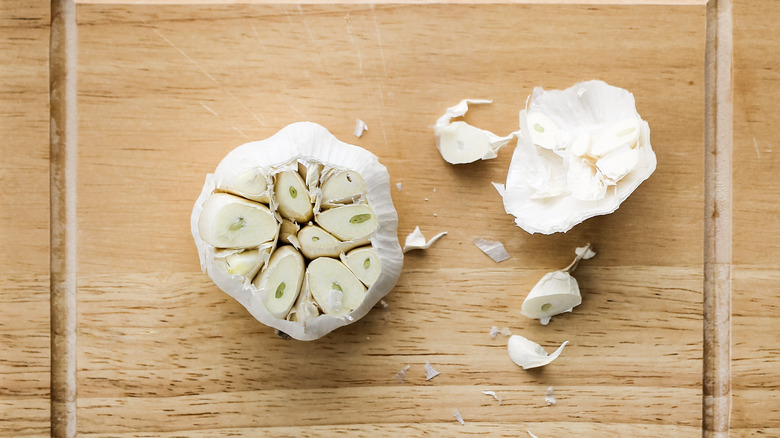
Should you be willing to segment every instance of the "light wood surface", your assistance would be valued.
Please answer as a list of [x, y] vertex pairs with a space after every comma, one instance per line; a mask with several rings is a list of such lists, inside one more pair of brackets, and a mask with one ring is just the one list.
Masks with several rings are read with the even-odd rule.
[[737, 436], [776, 436], [780, 434], [780, 349], [776, 346], [780, 335], [780, 290], [777, 285], [780, 278], [780, 247], [777, 237], [780, 233], [777, 171], [780, 161], [777, 148], [780, 143], [780, 114], [775, 97], [780, 89], [780, 62], [775, 55], [780, 49], [780, 42], [774, 33], [780, 13], [779, 5], [771, 1], [735, 2], [734, 9], [734, 227], [733, 359], [732, 368], [733, 394], [732, 428]]
[[48, 40], [49, 10], [46, 1], [14, 1], [0, 2], [0, 124], [0, 132], [3, 136], [0, 146], [0, 203], [0, 436], [46, 436], [49, 432], [49, 203], [48, 192], [49, 182], [48, 159], [49, 144], [48, 89]]
[[[377, 436], [481, 434], [512, 437], [530, 430], [539, 436], [571, 435], [698, 436], [701, 420], [702, 162], [703, 122], [704, 6], [416, 5], [287, 6], [257, 5], [148, 7], [81, 5], [79, 9], [79, 175], [78, 410], [79, 432], [88, 436], [256, 435], [260, 434]], [[248, 140], [264, 138], [298, 119], [319, 122], [343, 140], [361, 145], [378, 155], [403, 190], [392, 194], [400, 217], [400, 239], [418, 224], [425, 233], [450, 232], [427, 252], [407, 254], [401, 280], [387, 299], [389, 310], [376, 309], [360, 321], [313, 343], [283, 342], [201, 274], [189, 230], [189, 213], [205, 177], [229, 150]], [[614, 215], [592, 219], [563, 236], [530, 236], [512, 224], [490, 182], [504, 180], [511, 150], [492, 161], [454, 167], [441, 161], [430, 127], [445, 108], [466, 97], [495, 99], [492, 105], [473, 109], [469, 121], [503, 135], [516, 129], [518, 111], [535, 84], [559, 89], [593, 77], [634, 91], [640, 113], [650, 122], [659, 168]], [[580, 308], [545, 327], [518, 314], [522, 299], [541, 274], [568, 265], [574, 248], [590, 240], [600, 254], [577, 273], [586, 299]], [[507, 326], [549, 348], [571, 340], [560, 359], [542, 370], [526, 373], [508, 360], [504, 338], [490, 339], [492, 325]], [[497, 266], [470, 243], [476, 236], [503, 241], [513, 258]], [[356, 117], [366, 121], [370, 129], [360, 140], [351, 135]], [[558, 405], [547, 407], [543, 397], [547, 386], [555, 386]], [[425, 382], [423, 366], [428, 360], [443, 374]], [[393, 379], [395, 372], [411, 364], [406, 384]], [[500, 406], [480, 390], [496, 390], [506, 401]], [[465, 427], [455, 423], [454, 408], [464, 416]]]

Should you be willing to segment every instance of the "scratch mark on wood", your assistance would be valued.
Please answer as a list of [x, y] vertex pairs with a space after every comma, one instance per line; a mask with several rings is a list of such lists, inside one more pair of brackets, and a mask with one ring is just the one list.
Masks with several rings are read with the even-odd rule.
[[347, 28], [347, 34], [350, 40], [351, 44], [355, 47], [358, 60], [358, 64], [361, 77], [365, 78], [363, 67], [362, 55], [358, 43], [357, 45], [353, 36], [350, 13], [347, 13], [345, 20]]
[[755, 137], [753, 137], [753, 142], [754, 146], [757, 156], [757, 158], [761, 159], [761, 156], [759, 148], [757, 141]]

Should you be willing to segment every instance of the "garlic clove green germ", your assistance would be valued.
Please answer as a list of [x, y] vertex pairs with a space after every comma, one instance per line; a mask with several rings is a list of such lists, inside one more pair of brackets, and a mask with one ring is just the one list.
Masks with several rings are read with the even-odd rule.
[[270, 209], [262, 204], [244, 199], [240, 197], [225, 193], [214, 193], [203, 203], [199, 221], [199, 230], [201, 238], [216, 248], [247, 248], [259, 246], [274, 239], [278, 232], [279, 224]]
[[548, 354], [546, 350], [538, 344], [520, 335], [513, 335], [509, 338], [507, 346], [510, 359], [516, 364], [524, 369], [529, 369], [544, 366], [556, 359], [561, 353], [569, 341], [562, 342], [562, 345], [551, 354]]

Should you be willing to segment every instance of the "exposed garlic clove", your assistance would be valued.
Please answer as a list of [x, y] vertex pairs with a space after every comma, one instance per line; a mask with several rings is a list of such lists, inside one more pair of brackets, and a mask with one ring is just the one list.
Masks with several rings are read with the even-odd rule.
[[554, 121], [544, 114], [540, 112], [529, 112], [527, 115], [527, 122], [530, 129], [529, 131], [532, 142], [537, 146], [550, 150], [558, 149], [561, 143], [559, 130]]
[[267, 177], [260, 168], [254, 168], [237, 174], [225, 173], [220, 188], [221, 189], [248, 199], [260, 202], [268, 203], [270, 198]]
[[305, 227], [298, 233], [297, 238], [303, 255], [309, 259], [313, 259], [319, 257], [337, 257], [341, 254], [355, 247], [369, 243], [368, 239], [363, 239], [356, 241], [341, 241], [323, 229], [315, 225], [310, 225]]
[[286, 317], [295, 302], [301, 288], [304, 276], [304, 260], [300, 253], [290, 246], [283, 246], [276, 249], [272, 255], [266, 267], [254, 281], [253, 283], [258, 290], [268, 312], [276, 318], [282, 319]]
[[313, 206], [310, 199], [306, 185], [300, 175], [295, 171], [285, 171], [277, 174], [275, 179], [274, 190], [274, 198], [277, 203], [279, 212], [282, 217], [300, 223], [305, 223], [312, 219], [313, 215]]
[[568, 149], [571, 154], [577, 157], [586, 157], [590, 153], [591, 143], [590, 135], [588, 133], [584, 133], [574, 139]]
[[596, 167], [605, 178], [613, 182], [619, 181], [635, 168], [639, 159], [639, 151], [629, 146], [625, 145], [612, 150], [609, 154], [598, 160], [595, 164]]
[[312, 320], [320, 315], [320, 310], [316, 303], [313, 299], [309, 290], [305, 275], [303, 284], [297, 300], [290, 312], [287, 316], [287, 320], [302, 323]]
[[360, 197], [365, 195], [367, 189], [365, 182], [361, 176], [356, 172], [347, 170], [330, 173], [321, 185], [322, 195], [322, 205], [328, 205], [350, 203], [357, 201]]
[[560, 354], [569, 341], [565, 341], [560, 347], [551, 354], [548, 354], [546, 350], [538, 344], [526, 338], [519, 335], [512, 335], [509, 339], [507, 346], [510, 358], [513, 362], [524, 369], [529, 369], [544, 366], [556, 359]]
[[480, 129], [461, 121], [450, 123], [451, 118], [463, 116], [468, 110], [468, 104], [482, 104], [491, 103], [491, 100], [473, 99], [464, 99], [456, 105], [447, 109], [446, 113], [438, 119], [434, 127], [434, 131], [438, 149], [444, 160], [452, 164], [462, 164], [474, 162], [481, 159], [491, 159], [497, 157], [497, 152], [504, 146], [511, 141], [514, 136], [510, 135], [503, 137], [498, 136], [489, 131]]
[[268, 207], [227, 193], [213, 193], [203, 204], [201, 213], [199, 218], [198, 227], [201, 238], [215, 248], [244, 248], [257, 247], [274, 239], [277, 235], [280, 225]]
[[321, 257], [310, 262], [306, 272], [308, 286], [312, 296], [324, 313], [334, 316], [343, 316], [349, 314], [362, 303], [366, 289], [358, 279], [343, 263], [331, 258]]
[[230, 275], [238, 275], [249, 279], [253, 279], [268, 260], [272, 251], [273, 245], [267, 245], [263, 248], [240, 251], [232, 250], [224, 250], [215, 252], [215, 262], [219, 262], [221, 267]]
[[[284, 243], [293, 243], [290, 241], [290, 237], [295, 237], [298, 233], [300, 229], [300, 225], [292, 221], [287, 219], [283, 219], [281, 223], [280, 228], [279, 240]], [[299, 246], [297, 240], [295, 245]]]
[[585, 201], [594, 201], [602, 199], [606, 196], [608, 185], [602, 173], [587, 160], [578, 157], [572, 156], [568, 161], [567, 179], [569, 192], [574, 199]]
[[378, 225], [378, 220], [372, 208], [366, 204], [351, 204], [326, 210], [318, 214], [316, 221], [321, 227], [341, 240], [358, 240], [363, 239], [371, 235], [376, 229]]
[[340, 256], [342, 261], [358, 278], [362, 282], [367, 286], [371, 286], [378, 279], [381, 272], [381, 262], [374, 248], [368, 246], [354, 249], [347, 253]]
[[601, 158], [606, 156], [616, 149], [623, 147], [634, 148], [638, 142], [640, 131], [640, 123], [641, 119], [633, 117], [612, 124], [608, 130], [596, 140], [593, 143], [590, 150], [592, 156]]
[[427, 249], [436, 241], [440, 238], [447, 234], [447, 232], [442, 232], [434, 236], [434, 237], [427, 241], [425, 237], [419, 228], [419, 226], [416, 226], [414, 231], [407, 236], [403, 248], [403, 252], [405, 253], [412, 250], [423, 249]]
[[521, 313], [528, 317], [538, 319], [548, 318], [558, 314], [571, 311], [576, 306], [581, 304], [582, 300], [576, 279], [567, 272], [563, 271], [555, 271], [546, 274], [531, 290], [522, 305]]
[[315, 162], [307, 162], [305, 163], [298, 161], [298, 171], [305, 183], [311, 195], [314, 192], [318, 189], [321, 175], [324, 167], [322, 164]]

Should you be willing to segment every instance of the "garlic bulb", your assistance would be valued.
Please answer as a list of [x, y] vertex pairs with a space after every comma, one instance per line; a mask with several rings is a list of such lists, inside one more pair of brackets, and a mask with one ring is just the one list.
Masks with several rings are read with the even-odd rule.
[[595, 256], [590, 244], [575, 250], [576, 258], [569, 266], [561, 270], [550, 272], [544, 275], [531, 290], [523, 302], [521, 313], [529, 318], [540, 319], [542, 325], [547, 325], [552, 316], [571, 311], [582, 302], [580, 291], [577, 280], [571, 275], [582, 259], [589, 259]]
[[540, 367], [548, 364], [557, 358], [569, 341], [563, 342], [561, 346], [551, 354], [548, 354], [546, 350], [538, 344], [526, 338], [519, 335], [512, 335], [508, 341], [507, 347], [510, 358], [513, 362], [524, 369]]
[[484, 104], [491, 103], [491, 100], [473, 99], [464, 99], [454, 106], [447, 109], [445, 114], [438, 119], [434, 127], [438, 150], [444, 159], [451, 164], [458, 164], [471, 163], [481, 159], [483, 160], [496, 158], [498, 150], [507, 144], [513, 137], [512, 133], [505, 137], [500, 137], [489, 131], [480, 129], [461, 121], [449, 122], [453, 118], [463, 116], [468, 110], [468, 104]]
[[313, 340], [361, 318], [394, 287], [400, 274], [403, 258], [397, 235], [398, 216], [392, 204], [388, 172], [375, 156], [364, 149], [339, 141], [324, 128], [314, 123], [302, 122], [287, 126], [270, 138], [245, 144], [231, 151], [218, 166], [214, 174], [209, 174], [191, 215], [191, 230], [197, 247], [202, 268], [220, 288], [238, 301], [259, 321], [295, 339]]
[[515, 223], [529, 233], [544, 233], [565, 232], [590, 217], [612, 213], [656, 169], [656, 157], [651, 147], [649, 125], [637, 114], [633, 94], [600, 81], [590, 81], [577, 84], [565, 90], [544, 91], [541, 87], [535, 89], [525, 109], [520, 112], [520, 136], [510, 164], [505, 187], [501, 188], [505, 210], [516, 217]]

